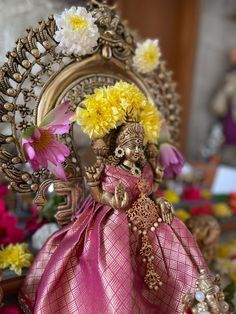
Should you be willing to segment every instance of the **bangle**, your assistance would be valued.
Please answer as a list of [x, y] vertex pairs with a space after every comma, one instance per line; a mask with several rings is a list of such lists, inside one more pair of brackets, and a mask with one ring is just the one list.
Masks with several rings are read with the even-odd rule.
[[156, 168], [155, 173], [156, 171], [156, 176], [161, 177], [162, 178], [164, 174], [164, 168], [163, 168], [159, 166], [159, 167]]
[[163, 181], [162, 180], [161, 178], [154, 178], [154, 182], [159, 184]]
[[100, 181], [90, 181], [92, 182], [87, 182], [88, 186], [91, 187], [95, 187], [99, 185], [100, 183]]

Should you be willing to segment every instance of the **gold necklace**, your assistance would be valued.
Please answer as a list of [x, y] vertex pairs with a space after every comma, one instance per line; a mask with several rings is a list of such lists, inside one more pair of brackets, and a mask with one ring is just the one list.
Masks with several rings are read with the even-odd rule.
[[129, 171], [135, 176], [139, 177], [141, 174], [141, 169], [136, 166], [135, 167], [135, 163], [132, 167], [130, 167], [122, 163], [121, 166]]

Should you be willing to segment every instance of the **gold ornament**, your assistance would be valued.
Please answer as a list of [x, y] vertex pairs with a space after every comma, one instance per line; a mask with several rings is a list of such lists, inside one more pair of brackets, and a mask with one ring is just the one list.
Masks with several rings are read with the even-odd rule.
[[220, 231], [220, 227], [219, 223], [216, 218], [213, 217], [209, 215], [197, 215], [195, 216], [190, 218], [185, 222], [187, 227], [191, 232], [195, 238], [202, 253], [207, 263], [210, 264], [215, 257], [219, 244]]
[[115, 150], [115, 156], [119, 158], [122, 158], [123, 157], [125, 153], [123, 148], [121, 147], [117, 147]]
[[155, 232], [158, 225], [162, 220], [159, 216], [157, 207], [154, 201], [153, 201], [144, 193], [147, 188], [145, 180], [140, 180], [138, 187], [141, 192], [139, 197], [126, 212], [128, 219], [130, 228], [135, 232], [138, 232], [141, 238], [141, 244], [140, 255], [142, 256], [142, 260], [146, 265], [146, 271], [144, 279], [149, 288], [157, 290], [162, 283], [158, 274], [155, 269], [154, 258], [155, 260], [152, 244], [151, 246], [150, 241], [148, 235], [149, 230]]
[[141, 124], [137, 123], [133, 122], [135, 123], [128, 123], [123, 126], [119, 132], [117, 139], [118, 144], [119, 142], [120, 147], [122, 147], [129, 142], [131, 142], [133, 141], [138, 144], [143, 142], [144, 134], [144, 130]]
[[221, 283], [220, 276], [217, 274], [213, 280], [205, 269], [200, 269], [199, 277], [196, 281], [195, 287], [195, 291], [193, 293], [189, 292], [183, 299], [183, 312], [180, 314], [184, 314], [186, 309], [190, 308], [193, 314], [209, 313], [216, 314], [233, 314], [228, 304], [224, 299], [224, 295], [223, 291], [221, 287]]

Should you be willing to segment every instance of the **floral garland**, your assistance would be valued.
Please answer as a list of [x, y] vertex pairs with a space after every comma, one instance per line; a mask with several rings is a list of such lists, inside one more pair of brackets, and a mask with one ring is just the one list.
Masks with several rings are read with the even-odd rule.
[[142, 124], [145, 132], [145, 142], [157, 143], [160, 132], [161, 123], [162, 123], [161, 115], [150, 99], [149, 99], [133, 84], [127, 83], [123, 81], [120, 81], [113, 86], [96, 89], [92, 95], [87, 95], [81, 105], [77, 108], [75, 116], [72, 117], [72, 121], [76, 121], [81, 127], [83, 131], [93, 139], [101, 138], [110, 132], [110, 130], [115, 128], [125, 123], [127, 118], [133, 120]]

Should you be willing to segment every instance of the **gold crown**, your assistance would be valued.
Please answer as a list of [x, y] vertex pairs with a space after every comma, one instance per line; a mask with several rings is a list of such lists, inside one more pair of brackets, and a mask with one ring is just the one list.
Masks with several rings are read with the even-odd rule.
[[136, 122], [129, 122], [122, 126], [119, 132], [119, 134], [117, 138], [117, 143], [122, 146], [131, 141], [135, 141], [138, 143], [143, 142], [144, 136], [144, 129], [142, 125]]

